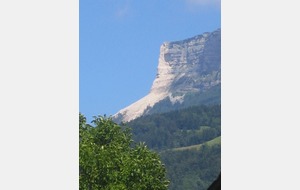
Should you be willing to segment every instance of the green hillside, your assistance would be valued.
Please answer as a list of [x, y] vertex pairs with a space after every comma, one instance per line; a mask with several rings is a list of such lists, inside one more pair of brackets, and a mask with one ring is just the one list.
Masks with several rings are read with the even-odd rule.
[[167, 169], [167, 176], [171, 182], [169, 189], [172, 190], [206, 190], [209, 186], [217, 177], [221, 169], [221, 105], [201, 105], [165, 113], [148, 115], [136, 119], [126, 124], [128, 126], [132, 129], [133, 139], [137, 142], [145, 142], [149, 148], [156, 151], [160, 156]]
[[220, 145], [221, 143], [221, 136], [220, 136], [218, 137], [217, 137], [211, 140], [201, 144], [193, 145], [185, 147], [182, 147], [170, 149], [170, 150], [175, 151], [190, 150], [200, 150], [200, 149], [203, 145], [207, 145], [207, 146], [211, 147], [215, 145]]
[[190, 149], [178, 151], [167, 151], [160, 154], [161, 160], [165, 165], [167, 172], [167, 176], [170, 182], [169, 190], [206, 190], [209, 186], [217, 177], [220, 172], [221, 168], [221, 144], [216, 144], [211, 146], [203, 145], [199, 150], [195, 149]]

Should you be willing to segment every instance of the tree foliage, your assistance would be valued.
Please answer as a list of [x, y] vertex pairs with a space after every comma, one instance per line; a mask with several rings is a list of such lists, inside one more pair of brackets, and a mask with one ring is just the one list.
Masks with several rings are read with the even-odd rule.
[[217, 176], [220, 172], [221, 166], [221, 148], [220, 144], [216, 144], [211, 146], [205, 145], [200, 148], [200, 150], [193, 150], [171, 151], [161, 152], [161, 160], [165, 163], [167, 171], [168, 171], [167, 175], [171, 182], [169, 186], [169, 190], [181, 190], [185, 189], [194, 190], [206, 190], [211, 183], [215, 180]]
[[221, 135], [221, 105], [214, 105], [208, 106], [202, 105], [200, 106], [191, 107], [184, 109], [178, 110], [161, 114], [156, 114], [144, 116], [136, 119], [126, 124], [132, 128], [133, 138], [136, 142], [144, 141], [151, 149], [160, 151], [162, 150], [193, 145], [200, 144], [213, 139]]
[[169, 182], [166, 178], [166, 173], [165, 168], [161, 162], [158, 154], [149, 150], [144, 143], [134, 144], [129, 129], [123, 129], [109, 118], [100, 116], [95, 118], [92, 122], [94, 126], [86, 124], [86, 118], [81, 114], [79, 114], [79, 174], [80, 190], [96, 190], [100, 189], [107, 190], [125, 190], [129, 189], [144, 190], [167, 190]]
[[[195, 190], [206, 190], [220, 172], [221, 168], [221, 147], [220, 143], [213, 145], [207, 142], [221, 136], [221, 104], [216, 105], [207, 105], [195, 106], [165, 113], [148, 115], [136, 119], [126, 124], [132, 128], [133, 139], [138, 142], [143, 141], [147, 144], [149, 148], [157, 151], [160, 155], [161, 159], [166, 166], [168, 179], [170, 179], [169, 190], [180, 190], [184, 189]], [[201, 148], [199, 149], [177, 149], [200, 144], [202, 144]]]

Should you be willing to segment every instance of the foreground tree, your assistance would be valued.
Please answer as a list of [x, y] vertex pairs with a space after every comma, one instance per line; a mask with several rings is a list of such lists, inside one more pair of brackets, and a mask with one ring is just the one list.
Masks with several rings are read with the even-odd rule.
[[94, 126], [86, 124], [86, 118], [81, 114], [79, 114], [79, 173], [80, 190], [96, 190], [100, 189], [111, 190], [127, 190], [131, 189], [140, 190], [167, 190], [169, 182], [166, 178], [166, 171], [157, 154], [149, 150], [144, 143], [134, 144], [133, 143], [129, 129], [122, 130], [120, 126], [116, 124], [109, 118], [99, 116], [94, 118], [92, 122]]

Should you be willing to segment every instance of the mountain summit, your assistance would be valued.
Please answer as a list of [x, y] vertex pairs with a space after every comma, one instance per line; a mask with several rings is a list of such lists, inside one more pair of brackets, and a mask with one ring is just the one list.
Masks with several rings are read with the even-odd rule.
[[[169, 110], [173, 105], [181, 106], [188, 106], [187, 101], [191, 104], [200, 104], [212, 102], [220, 102], [221, 67], [221, 29], [217, 29], [216, 31], [204, 33], [191, 38], [180, 41], [170, 42], [166, 42], [161, 45], [156, 78], [153, 83], [149, 94], [113, 115], [113, 120], [117, 122], [127, 122], [143, 115], [158, 112], [161, 110]], [[164, 101], [165, 108], [156, 105]], [[210, 97], [208, 97], [213, 93], [215, 94]], [[218, 99], [213, 101], [212, 98]]]

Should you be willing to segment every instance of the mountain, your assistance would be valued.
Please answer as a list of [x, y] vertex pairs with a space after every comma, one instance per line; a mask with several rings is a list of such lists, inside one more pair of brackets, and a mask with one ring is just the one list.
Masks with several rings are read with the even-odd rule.
[[153, 83], [149, 94], [132, 104], [116, 113], [112, 117], [115, 122], [128, 122], [143, 115], [168, 111], [193, 105], [220, 103], [221, 99], [220, 93], [221, 85], [221, 29], [218, 29], [212, 32], [207, 32], [188, 39], [172, 42], [165, 42], [161, 45], [156, 78]]

